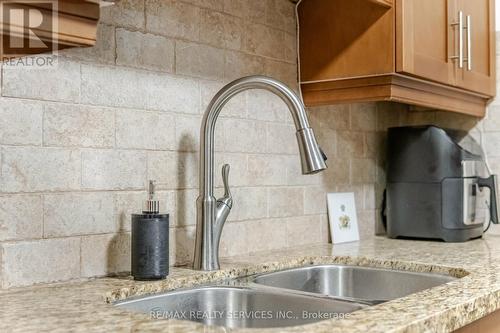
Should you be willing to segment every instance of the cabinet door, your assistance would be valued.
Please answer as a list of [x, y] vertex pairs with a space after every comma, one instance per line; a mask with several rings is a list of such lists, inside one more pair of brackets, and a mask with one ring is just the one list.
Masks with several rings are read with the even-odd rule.
[[450, 85], [455, 85], [456, 80], [455, 73], [455, 61], [452, 57], [458, 52], [458, 30], [451, 25], [455, 19], [451, 15], [455, 0], [396, 0], [396, 45], [397, 49], [396, 56], [396, 70], [399, 72]]
[[[463, 40], [465, 62], [462, 69], [459, 69], [457, 73], [457, 84], [459, 87], [493, 96], [495, 95], [495, 28], [494, 17], [495, 11], [494, 4], [494, 0], [458, 0], [458, 10], [462, 11], [464, 16], [464, 42]], [[468, 57], [471, 58], [469, 63]]]

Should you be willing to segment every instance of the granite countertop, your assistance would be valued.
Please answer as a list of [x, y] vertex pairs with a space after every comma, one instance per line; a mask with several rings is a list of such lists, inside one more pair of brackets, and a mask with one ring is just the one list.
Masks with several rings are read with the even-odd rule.
[[[4, 332], [65, 332], [69, 331], [96, 332], [110, 331], [115, 332], [228, 332], [225, 328], [203, 326], [192, 322], [171, 320], [151, 320], [148, 315], [132, 313], [112, 306], [110, 302], [133, 296], [165, 291], [223, 279], [311, 264], [336, 263], [399, 269], [421, 272], [436, 272], [462, 278], [441, 286], [399, 299], [357, 311], [343, 319], [334, 319], [297, 327], [259, 330], [263, 332], [384, 332], [450, 332], [485, 316], [500, 308], [500, 236], [488, 235], [484, 239], [463, 243], [450, 243], [392, 240], [380, 237], [362, 242], [337, 245], [318, 245], [280, 251], [264, 252], [246, 257], [229, 258], [222, 260], [222, 270], [215, 272], [200, 272], [174, 267], [168, 279], [157, 282], [136, 282], [128, 278], [105, 278], [37, 286], [0, 291], [0, 330]], [[246, 329], [237, 332], [255, 331]]]

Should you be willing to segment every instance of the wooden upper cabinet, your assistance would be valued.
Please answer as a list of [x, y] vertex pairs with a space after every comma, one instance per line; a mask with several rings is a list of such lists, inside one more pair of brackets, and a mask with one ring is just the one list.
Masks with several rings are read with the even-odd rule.
[[393, 0], [367, 0], [370, 1], [376, 4], [387, 7], [391, 7], [393, 3]]
[[1, 54], [3, 59], [45, 53], [70, 47], [87, 46], [93, 46], [96, 41], [97, 26], [100, 13], [99, 2], [94, 0], [58, 0], [60, 1], [34, 2], [6, 2], [2, 4], [2, 11], [3, 15], [0, 21], [2, 26], [1, 35]]
[[[458, 0], [458, 5], [455, 11], [462, 12], [464, 24], [463, 46], [464, 58], [463, 68], [457, 71], [457, 86], [474, 91], [491, 95], [495, 95], [495, 82], [496, 78], [495, 61], [495, 33], [494, 24], [495, 7], [494, 0]], [[469, 62], [469, 55], [472, 61]]]
[[[397, 72], [399, 72], [493, 96], [495, 92], [494, 43], [494, 0], [398, 0], [396, 20], [397, 24]], [[469, 55], [471, 59], [469, 64]]]
[[396, 71], [450, 85], [455, 85], [455, 60], [452, 59], [454, 39], [449, 24], [450, 19], [448, 16], [449, 10], [448, 6], [450, 1], [446, 0], [398, 0], [397, 5], [396, 23], [397, 27], [396, 36], [397, 42]]
[[[395, 101], [409, 104], [479, 116], [484, 116], [487, 104], [495, 94], [495, 45], [494, 0], [303, 0], [299, 7], [300, 29], [301, 88], [307, 106], [366, 101]], [[471, 18], [470, 30], [467, 24], [467, 16]], [[462, 24], [459, 24], [460, 13], [462, 11]], [[467, 57], [471, 54], [470, 69]]]

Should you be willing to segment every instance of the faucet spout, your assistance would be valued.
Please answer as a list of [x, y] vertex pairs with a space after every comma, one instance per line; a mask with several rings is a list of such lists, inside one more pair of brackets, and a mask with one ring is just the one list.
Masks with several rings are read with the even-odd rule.
[[272, 92], [280, 97], [288, 107], [296, 128], [296, 134], [300, 155], [303, 174], [312, 174], [326, 169], [325, 157], [318, 145], [313, 132], [310, 126], [304, 106], [296, 94], [282, 82], [263, 76], [250, 76], [233, 81], [221, 89], [211, 101], [204, 115], [201, 127], [200, 140], [200, 156], [199, 195], [197, 201], [197, 220], [195, 249], [193, 265], [194, 269], [207, 271], [219, 269], [218, 248], [223, 225], [232, 207], [232, 197], [228, 200], [229, 187], [227, 177], [228, 170], [223, 172], [224, 183], [226, 191], [224, 198], [217, 200], [214, 196], [214, 165], [215, 125], [222, 108], [230, 99], [239, 93], [251, 89], [263, 89]]

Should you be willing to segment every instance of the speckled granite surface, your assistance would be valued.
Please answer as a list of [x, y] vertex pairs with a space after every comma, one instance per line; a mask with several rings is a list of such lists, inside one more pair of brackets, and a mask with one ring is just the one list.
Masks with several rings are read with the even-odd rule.
[[[131, 313], [114, 307], [108, 302], [133, 296], [164, 291], [227, 278], [317, 263], [337, 263], [392, 268], [422, 272], [436, 272], [453, 275], [462, 278], [447, 284], [416, 294], [355, 312], [345, 319], [330, 320], [299, 327], [259, 330], [263, 332], [420, 332], [450, 332], [480, 318], [500, 308], [500, 236], [488, 236], [484, 239], [460, 244], [391, 240], [383, 238], [341, 245], [320, 245], [269, 253], [259, 253], [248, 257], [223, 260], [222, 271], [206, 273], [176, 268], [167, 280], [159, 282], [135, 282], [127, 278], [107, 278], [0, 291], [0, 332], [66, 332], [70, 331], [93, 332], [228, 332], [227, 328], [209, 327], [185, 321], [163, 320], [151, 320], [148, 315]], [[256, 330], [236, 330], [243, 332]]]

